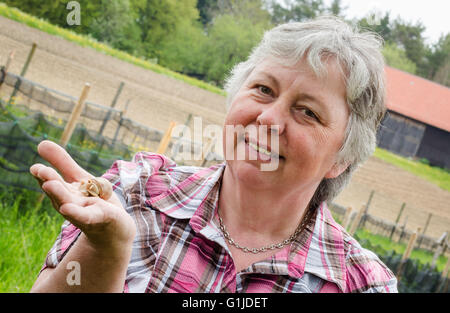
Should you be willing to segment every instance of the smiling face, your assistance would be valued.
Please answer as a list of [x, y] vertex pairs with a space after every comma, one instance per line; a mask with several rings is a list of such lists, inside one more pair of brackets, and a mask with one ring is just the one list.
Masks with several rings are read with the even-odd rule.
[[[302, 60], [293, 67], [282, 66], [273, 59], [266, 59], [253, 70], [233, 99], [225, 121], [224, 132], [224, 150], [229, 168], [235, 178], [252, 188], [263, 189], [280, 189], [289, 186], [295, 191], [307, 188], [315, 189], [323, 178], [335, 178], [345, 170], [346, 166], [335, 165], [337, 154], [343, 142], [349, 114], [349, 110], [346, 102], [345, 85], [341, 72], [333, 60], [327, 62], [327, 75], [323, 78], [318, 78], [306, 62]], [[272, 171], [261, 171], [261, 165], [268, 162], [268, 151], [274, 155], [279, 154], [278, 167]], [[242, 130], [233, 137], [226, 132], [227, 124]], [[235, 153], [230, 153], [230, 149], [234, 151], [246, 151], [246, 156], [244, 160], [237, 158]], [[263, 140], [258, 133], [262, 129], [268, 140]], [[255, 149], [257, 145], [263, 146], [266, 151], [262, 150], [258, 153]], [[279, 142], [278, 147], [270, 147], [270, 142]], [[257, 132], [248, 132], [243, 129], [257, 129]], [[270, 131], [271, 127], [278, 128], [276, 133]], [[272, 136], [278, 136], [277, 140], [273, 140]]]

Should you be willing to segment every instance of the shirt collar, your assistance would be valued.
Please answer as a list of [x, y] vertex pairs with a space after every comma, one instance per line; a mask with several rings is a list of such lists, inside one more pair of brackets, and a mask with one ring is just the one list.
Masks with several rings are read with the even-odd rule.
[[[293, 242], [290, 251], [283, 249], [278, 252], [269, 260], [258, 262], [242, 272], [254, 272], [271, 273], [281, 275], [288, 275], [295, 278], [301, 278], [305, 272], [313, 274], [325, 280], [335, 283], [343, 292], [345, 288], [345, 256], [343, 235], [339, 225], [333, 219], [326, 203], [324, 201], [318, 208], [310, 222]], [[227, 246], [221, 233], [212, 221], [217, 207], [220, 184], [226, 164], [225, 162], [208, 168], [183, 167], [189, 173], [172, 187], [159, 195], [148, 200], [148, 204], [169, 216], [179, 219], [190, 219], [189, 223], [194, 231], [202, 234], [207, 238], [219, 243], [228, 250]]]

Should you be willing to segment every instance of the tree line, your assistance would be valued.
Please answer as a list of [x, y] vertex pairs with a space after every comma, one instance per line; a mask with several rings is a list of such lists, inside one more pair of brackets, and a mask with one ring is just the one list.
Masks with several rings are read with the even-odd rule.
[[385, 39], [384, 55], [388, 65], [434, 81], [450, 87], [450, 33], [442, 34], [438, 42], [428, 44], [424, 35], [425, 27], [422, 23], [406, 21], [398, 17], [394, 18], [387, 12], [373, 12], [358, 20], [349, 20], [345, 14], [346, 9], [340, 0], [333, 0], [330, 5], [326, 5], [323, 0], [141, 0], [78, 0], [81, 10], [81, 25], [68, 25], [66, 18], [68, 13], [67, 4], [70, 0], [2, 0], [7, 4], [57, 25], [92, 37], [113, 47], [157, 63], [174, 71], [197, 78], [221, 87], [225, 77], [234, 64], [246, 58], [252, 49], [259, 41], [265, 31], [281, 23], [293, 21], [302, 21], [326, 14], [333, 14], [339, 16], [352, 23], [357, 23], [365, 29], [379, 33]]

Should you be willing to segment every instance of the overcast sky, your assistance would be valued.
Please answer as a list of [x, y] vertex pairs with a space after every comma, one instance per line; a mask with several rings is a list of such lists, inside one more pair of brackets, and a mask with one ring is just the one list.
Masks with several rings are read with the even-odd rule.
[[[345, 13], [346, 18], [363, 17], [374, 8], [384, 12], [391, 11], [391, 18], [395, 18], [399, 16], [404, 20], [411, 22], [421, 21], [426, 28], [424, 34], [427, 39], [427, 43], [436, 43], [441, 34], [450, 32], [450, 0], [342, 0], [343, 5], [348, 7]], [[332, 0], [325, 0], [325, 4], [330, 4]]]

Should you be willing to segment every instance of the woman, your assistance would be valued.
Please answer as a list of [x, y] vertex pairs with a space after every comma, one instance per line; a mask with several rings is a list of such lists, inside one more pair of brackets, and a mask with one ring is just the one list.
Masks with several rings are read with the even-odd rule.
[[[61, 173], [62, 177], [51, 167], [36, 163], [30, 169], [52, 201], [54, 206], [67, 220], [41, 271], [32, 291], [161, 292], [397, 292], [395, 275], [371, 252], [364, 249], [333, 220], [326, 204], [336, 196], [349, 180], [353, 170], [374, 152], [377, 128], [384, 113], [384, 65], [378, 37], [370, 33], [360, 34], [339, 19], [326, 17], [303, 23], [291, 23], [278, 26], [267, 33], [247, 61], [236, 65], [226, 84], [228, 111], [224, 127], [224, 152], [227, 162], [207, 168], [180, 166], [163, 156], [151, 153], [137, 153], [131, 162], [117, 161], [103, 177], [112, 183], [114, 190], [112, 198], [86, 197], [80, 190], [80, 182], [93, 177], [78, 166], [62, 148], [47, 140], [38, 146], [39, 154]], [[80, 282], [69, 283], [68, 276], [74, 260], [82, 270]], [[261, 169], [270, 163], [277, 165], [269, 170]]]

